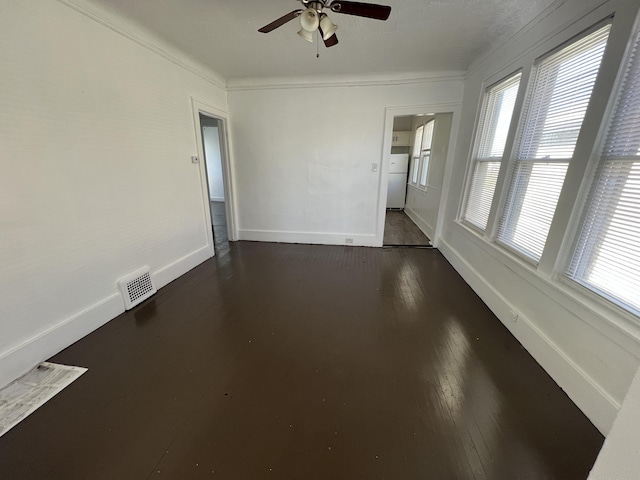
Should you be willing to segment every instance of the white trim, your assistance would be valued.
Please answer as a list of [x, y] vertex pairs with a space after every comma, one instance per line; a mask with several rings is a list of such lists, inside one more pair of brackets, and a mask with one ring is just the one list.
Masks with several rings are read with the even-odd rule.
[[346, 87], [385, 86], [407, 85], [423, 83], [464, 81], [465, 72], [457, 71], [450, 72], [414, 72], [390, 74], [378, 74], [343, 76], [316, 76], [253, 78], [233, 78], [227, 80], [227, 88], [228, 92], [237, 91], [278, 89], [311, 88]]
[[210, 247], [210, 256], [214, 256], [214, 244], [213, 239], [209, 188], [207, 182], [204, 148], [201, 136], [200, 113], [219, 120], [220, 142], [224, 186], [228, 236], [230, 241], [238, 240], [236, 215], [235, 178], [231, 135], [229, 127], [229, 114], [191, 96], [192, 109], [195, 131], [197, 153], [200, 160], [198, 164], [203, 202], [203, 212], [207, 238], [207, 242]]
[[464, 235], [468, 241], [501, 264], [508, 268], [531, 286], [561, 305], [566, 305], [567, 301], [572, 302], [567, 308], [571, 311], [580, 319], [630, 354], [640, 359], [640, 326], [637, 320], [632, 314], [612, 304], [596, 294], [586, 289], [585, 294], [581, 295], [577, 288], [571, 288], [567, 282], [542, 276], [533, 266], [499, 246], [485, 238], [481, 237], [479, 233], [460, 222], [453, 222], [450, 228], [457, 228], [457, 234]]
[[430, 234], [429, 232], [434, 230], [432, 226], [416, 212], [412, 209], [410, 207], [406, 207], [404, 210], [407, 215], [429, 239], [431, 241]]
[[441, 240], [439, 249], [447, 260], [505, 326], [568, 395], [602, 433], [606, 435], [610, 429], [621, 405], [586, 372], [581, 368], [556, 344], [531, 322], [521, 315], [516, 323], [510, 320], [510, 312], [517, 309], [512, 305], [476, 270], [456, 251], [446, 241]]
[[[37, 364], [48, 359], [116, 317], [125, 311], [122, 294], [116, 292], [80, 312], [49, 327], [23, 342], [0, 353], [0, 388], [6, 385], [27, 372]], [[158, 289], [162, 288], [209, 258], [208, 250], [206, 245], [150, 273]]]
[[37, 364], [48, 359], [103, 325], [125, 311], [122, 296], [118, 293], [114, 293], [71, 317], [59, 322], [28, 339], [20, 344], [0, 353], [0, 389], [31, 369]]
[[[376, 227], [376, 240], [375, 245], [381, 247], [383, 243], [386, 212], [387, 191], [390, 159], [392, 143], [394, 117], [431, 114], [452, 113], [453, 115], [449, 139], [443, 182], [436, 224], [434, 230], [434, 238], [430, 238], [432, 244], [436, 247], [444, 225], [446, 204], [449, 193], [455, 155], [456, 143], [461, 116], [461, 103], [448, 103], [444, 104], [418, 105], [413, 106], [389, 107], [385, 109], [384, 135], [381, 156], [378, 195]], [[408, 184], [420, 191], [425, 191], [412, 184]]]
[[152, 272], [152, 276], [158, 290], [194, 268], [205, 261], [210, 258], [208, 245], [205, 245], [200, 248]]
[[[240, 240], [267, 242], [330, 245], [360, 246], [377, 247], [375, 235], [371, 234], [336, 233], [314, 232], [290, 231], [268, 230], [241, 229], [238, 232]], [[347, 238], [352, 239], [354, 243], [346, 243]]]
[[174, 48], [157, 39], [151, 39], [149, 34], [141, 35], [141, 32], [135, 32], [129, 31], [126, 27], [119, 25], [112, 19], [107, 18], [108, 14], [97, 9], [94, 5], [89, 6], [84, 1], [72, 0], [57, 0], [61, 3], [94, 21], [108, 28], [118, 34], [134, 42], [173, 63], [196, 75], [206, 81], [222, 89], [226, 89], [226, 81], [219, 73], [202, 64], [188, 61], [181, 57], [179, 52], [169, 52]]

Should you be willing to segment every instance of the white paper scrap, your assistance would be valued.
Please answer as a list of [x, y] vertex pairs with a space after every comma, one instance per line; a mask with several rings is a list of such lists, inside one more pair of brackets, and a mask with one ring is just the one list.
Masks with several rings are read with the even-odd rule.
[[0, 390], [0, 437], [4, 434], [86, 372], [87, 368], [61, 365], [48, 362], [43, 362], [26, 374]]

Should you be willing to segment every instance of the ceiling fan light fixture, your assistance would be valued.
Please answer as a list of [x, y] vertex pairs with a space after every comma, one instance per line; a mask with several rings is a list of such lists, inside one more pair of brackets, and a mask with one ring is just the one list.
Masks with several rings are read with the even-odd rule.
[[320, 20], [318, 14], [316, 10], [312, 8], [307, 8], [302, 12], [300, 16], [302, 29], [308, 32], [313, 32], [318, 29], [320, 24]]
[[320, 22], [319, 24], [320, 28], [323, 33], [323, 40], [327, 40], [337, 32], [338, 26], [334, 24], [331, 20], [327, 15], [323, 13], [320, 18]]
[[312, 32], [308, 31], [303, 28], [296, 33], [300, 36], [300, 37], [309, 42], [313, 43], [314, 41]]

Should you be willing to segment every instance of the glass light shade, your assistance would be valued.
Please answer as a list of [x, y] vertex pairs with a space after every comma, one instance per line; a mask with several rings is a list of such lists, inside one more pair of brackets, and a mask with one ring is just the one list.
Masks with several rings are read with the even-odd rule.
[[297, 32], [299, 36], [309, 42], [313, 43], [313, 36], [312, 32], [310, 32], [304, 29], [301, 29], [301, 30]]
[[337, 32], [338, 26], [334, 24], [326, 14], [322, 14], [319, 25], [322, 31], [324, 40], [327, 40]]
[[320, 23], [319, 17], [317, 11], [312, 8], [306, 8], [300, 16], [302, 29], [308, 32], [314, 32], [318, 27]]

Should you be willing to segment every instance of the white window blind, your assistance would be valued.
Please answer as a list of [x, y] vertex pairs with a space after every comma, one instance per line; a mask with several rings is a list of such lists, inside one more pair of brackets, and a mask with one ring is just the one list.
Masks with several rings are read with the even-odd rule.
[[418, 181], [420, 166], [420, 157], [422, 145], [423, 133], [424, 129], [424, 125], [420, 125], [416, 130], [413, 148], [413, 151], [411, 165], [411, 176], [410, 183], [416, 185]]
[[422, 125], [416, 128], [415, 138], [413, 148], [413, 157], [419, 157], [422, 149], [422, 141], [423, 137], [424, 125]]
[[626, 72], [593, 182], [582, 217], [575, 248], [566, 272], [568, 277], [598, 293], [624, 306], [636, 314], [640, 314], [640, 37], [636, 39], [629, 66]]
[[430, 160], [430, 150], [427, 151], [422, 154], [422, 168], [420, 177], [420, 185], [421, 187], [425, 187], [427, 186], [427, 182], [428, 172]]
[[419, 174], [420, 162], [420, 157], [414, 157], [412, 160], [412, 170], [411, 183], [415, 185], [416, 184], [417, 184]]
[[435, 120], [431, 120], [424, 126], [422, 146], [422, 161], [420, 179], [419, 185], [426, 188], [427, 183], [429, 163], [430, 159], [434, 128]]
[[544, 58], [536, 65], [531, 94], [526, 108], [513, 170], [511, 174], [509, 191], [503, 212], [499, 222], [498, 240], [536, 261], [541, 257], [570, 161], [572, 157], [599, 69], [611, 25], [606, 25]]
[[501, 163], [512, 118], [521, 77], [520, 72], [487, 89], [484, 95], [476, 138], [475, 154], [472, 163], [472, 171], [462, 218], [467, 222], [482, 230], [485, 230], [491, 208]]

